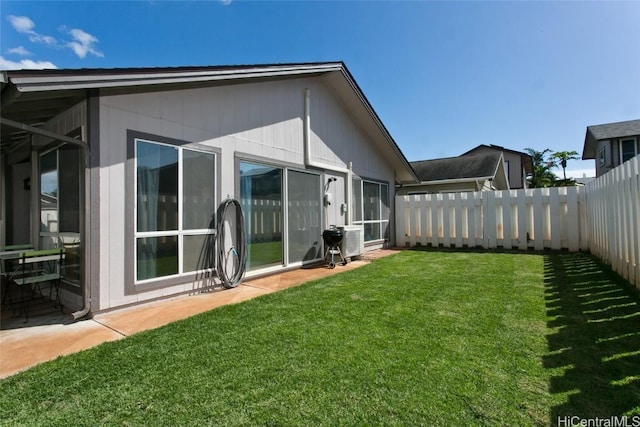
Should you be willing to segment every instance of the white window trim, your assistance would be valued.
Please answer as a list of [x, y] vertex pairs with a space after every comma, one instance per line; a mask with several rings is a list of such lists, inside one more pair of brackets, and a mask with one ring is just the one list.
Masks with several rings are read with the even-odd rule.
[[[133, 215], [134, 237], [134, 255], [133, 259], [134, 285], [140, 285], [157, 282], [163, 280], [181, 277], [191, 275], [195, 273], [204, 273], [213, 271], [213, 268], [191, 271], [184, 271], [184, 257], [183, 253], [184, 245], [183, 240], [184, 236], [203, 235], [210, 235], [215, 234], [216, 229], [205, 229], [183, 230], [183, 151], [188, 150], [208, 154], [213, 156], [213, 164], [217, 169], [217, 153], [213, 151], [209, 151], [191, 147], [184, 147], [143, 138], [137, 137], [133, 139], [134, 149], [134, 174], [137, 174], [138, 158], [137, 143], [142, 142], [169, 147], [177, 150], [178, 156], [178, 192], [177, 196], [178, 218], [178, 230], [150, 231], [141, 232], [137, 231], [137, 211], [138, 207], [137, 200], [137, 179], [134, 179], [134, 192]], [[139, 238], [156, 237], [165, 237], [177, 236], [178, 254], [178, 273], [169, 275], [140, 280], [137, 279], [137, 243]], [[213, 200], [217, 202], [217, 188], [216, 181], [218, 172], [216, 171], [214, 177], [213, 190], [214, 188]]]
[[619, 146], [619, 154], [620, 164], [624, 163], [623, 156], [623, 142], [633, 141], [634, 145], [634, 157], [638, 155], [639, 154], [638, 139], [634, 137], [628, 137], [624, 138], [620, 138], [618, 146]]
[[[378, 185], [380, 190], [380, 197], [382, 194], [381, 188], [383, 185], [387, 187], [387, 196], [389, 199], [389, 184], [385, 182], [362, 178], [358, 178], [353, 181], [358, 181], [360, 186], [360, 198], [357, 202], [360, 206], [360, 211], [363, 217], [360, 221], [354, 218], [353, 224], [358, 225], [373, 224], [379, 224], [380, 228], [380, 238], [373, 240], [366, 240], [365, 245], [381, 243], [387, 240], [384, 236], [382, 225], [390, 223], [390, 218], [383, 219], [383, 205], [381, 197], [380, 198], [380, 202], [378, 207], [379, 211], [380, 220], [364, 220], [364, 189], [363, 187], [365, 182]], [[386, 201], [390, 204], [389, 200]]]
[[598, 159], [599, 168], [600, 167], [605, 167], [606, 165], [606, 147], [602, 147], [599, 152]]

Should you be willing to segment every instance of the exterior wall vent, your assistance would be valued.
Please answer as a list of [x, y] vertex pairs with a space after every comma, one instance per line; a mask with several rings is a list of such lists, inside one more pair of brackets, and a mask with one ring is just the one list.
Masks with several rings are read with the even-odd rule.
[[344, 231], [344, 236], [341, 244], [340, 249], [344, 257], [355, 258], [353, 257], [358, 257], [364, 254], [364, 233], [363, 228], [360, 224], [356, 226], [346, 226], [338, 227]]

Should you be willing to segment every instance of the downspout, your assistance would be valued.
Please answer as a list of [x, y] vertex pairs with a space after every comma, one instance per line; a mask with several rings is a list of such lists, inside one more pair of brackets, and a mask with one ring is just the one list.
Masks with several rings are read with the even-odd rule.
[[82, 241], [83, 246], [84, 244], [83, 259], [84, 267], [82, 271], [81, 279], [84, 287], [83, 292], [83, 307], [78, 311], [71, 313], [73, 320], [78, 320], [88, 315], [91, 309], [91, 291], [89, 275], [88, 271], [91, 264], [88, 260], [91, 255], [86, 253], [91, 250], [87, 240], [88, 235], [87, 230], [90, 230], [90, 197], [88, 196], [91, 187], [90, 182], [91, 160], [90, 152], [88, 148], [83, 148], [84, 160], [84, 176], [83, 183], [84, 189], [83, 193], [84, 217], [82, 227], [84, 231]]
[[305, 87], [304, 96], [304, 126], [303, 133], [304, 155], [304, 163], [306, 167], [311, 167], [339, 173], [346, 174], [347, 176], [347, 190], [346, 194], [347, 216], [347, 226], [352, 224], [351, 206], [352, 194], [352, 180], [353, 176], [352, 167], [352, 162], [349, 162], [347, 168], [345, 168], [314, 161], [311, 157], [311, 151], [310, 147], [311, 141], [310, 94], [310, 89]]
[[75, 312], [71, 313], [73, 320], [78, 320], [83, 318], [89, 314], [91, 310], [92, 299], [91, 292], [92, 272], [94, 268], [93, 264], [96, 259], [92, 245], [98, 243], [91, 231], [94, 226], [92, 223], [96, 221], [95, 214], [92, 215], [91, 205], [93, 204], [92, 195], [92, 180], [93, 168], [97, 166], [92, 164], [98, 158], [92, 158], [89, 141], [95, 141], [100, 129], [96, 129], [99, 114], [97, 100], [95, 93], [90, 92], [86, 101], [87, 117], [86, 119], [87, 125], [85, 137], [87, 142], [83, 150], [84, 158], [84, 169], [83, 190], [82, 195], [83, 199], [84, 211], [82, 227], [84, 234], [82, 237], [82, 244], [84, 245], [83, 258], [84, 267], [82, 271], [81, 279], [83, 287], [83, 305], [81, 309]]

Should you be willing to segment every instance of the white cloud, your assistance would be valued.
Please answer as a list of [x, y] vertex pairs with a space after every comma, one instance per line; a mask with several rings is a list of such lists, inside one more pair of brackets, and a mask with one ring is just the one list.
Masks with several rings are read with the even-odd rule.
[[99, 57], [104, 57], [103, 53], [95, 48], [95, 44], [98, 43], [98, 39], [94, 36], [80, 29], [73, 29], [68, 32], [72, 37], [75, 40], [67, 43], [66, 46], [70, 48], [75, 52], [77, 56], [81, 58], [85, 58], [88, 52], [92, 54]]
[[232, 2], [232, 0], [218, 0], [219, 2], [220, 3], [225, 6], [230, 5]]
[[41, 43], [46, 44], [52, 46], [56, 46], [57, 42], [55, 38], [51, 36], [45, 35], [40, 34], [34, 31], [35, 23], [29, 18], [25, 16], [18, 16], [10, 15], [8, 19], [15, 30], [20, 33], [27, 34], [30, 41], [34, 43]]
[[29, 18], [25, 16], [19, 16], [9, 15], [8, 19], [15, 30], [21, 33], [27, 33], [27, 34], [31, 33], [34, 27], [35, 27], [35, 23]]
[[[69, 33], [73, 41], [64, 41], [60, 42], [54, 37], [38, 33], [34, 30], [35, 24], [31, 19], [25, 16], [16, 16], [12, 15], [7, 18], [15, 30], [20, 33], [27, 35], [30, 42], [40, 44], [44, 44], [53, 48], [69, 48], [80, 58], [84, 58], [89, 54], [102, 58], [105, 55], [95, 47], [99, 40], [96, 37], [80, 29], [72, 29], [68, 31], [64, 25], [58, 30]], [[13, 54], [19, 52], [9, 52]]]
[[33, 69], [57, 69], [58, 67], [54, 64], [48, 61], [35, 61], [27, 59], [20, 60], [19, 62], [8, 60], [1, 56], [0, 57], [0, 69], [5, 70]]
[[10, 49], [7, 51], [9, 54], [13, 54], [23, 56], [29, 56], [33, 54], [22, 46], [20, 46], [15, 48]]
[[52, 46], [57, 46], [57, 41], [54, 37], [50, 36], [42, 35], [34, 32], [29, 34], [29, 40], [34, 43], [41, 43]]

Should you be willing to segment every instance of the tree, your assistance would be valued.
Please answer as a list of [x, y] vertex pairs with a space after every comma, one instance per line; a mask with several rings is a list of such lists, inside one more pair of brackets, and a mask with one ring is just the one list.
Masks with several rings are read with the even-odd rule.
[[552, 151], [547, 149], [540, 151], [530, 148], [525, 148], [524, 151], [532, 157], [532, 172], [527, 176], [527, 180], [529, 187], [534, 188], [555, 186], [554, 184], [558, 177], [550, 170], [556, 166], [554, 160], [546, 155]]
[[564, 181], [567, 181], [566, 172], [566, 168], [568, 160], [575, 160], [579, 159], [578, 152], [574, 151], [561, 151], [557, 152], [553, 152], [549, 157], [559, 163], [562, 168]]

